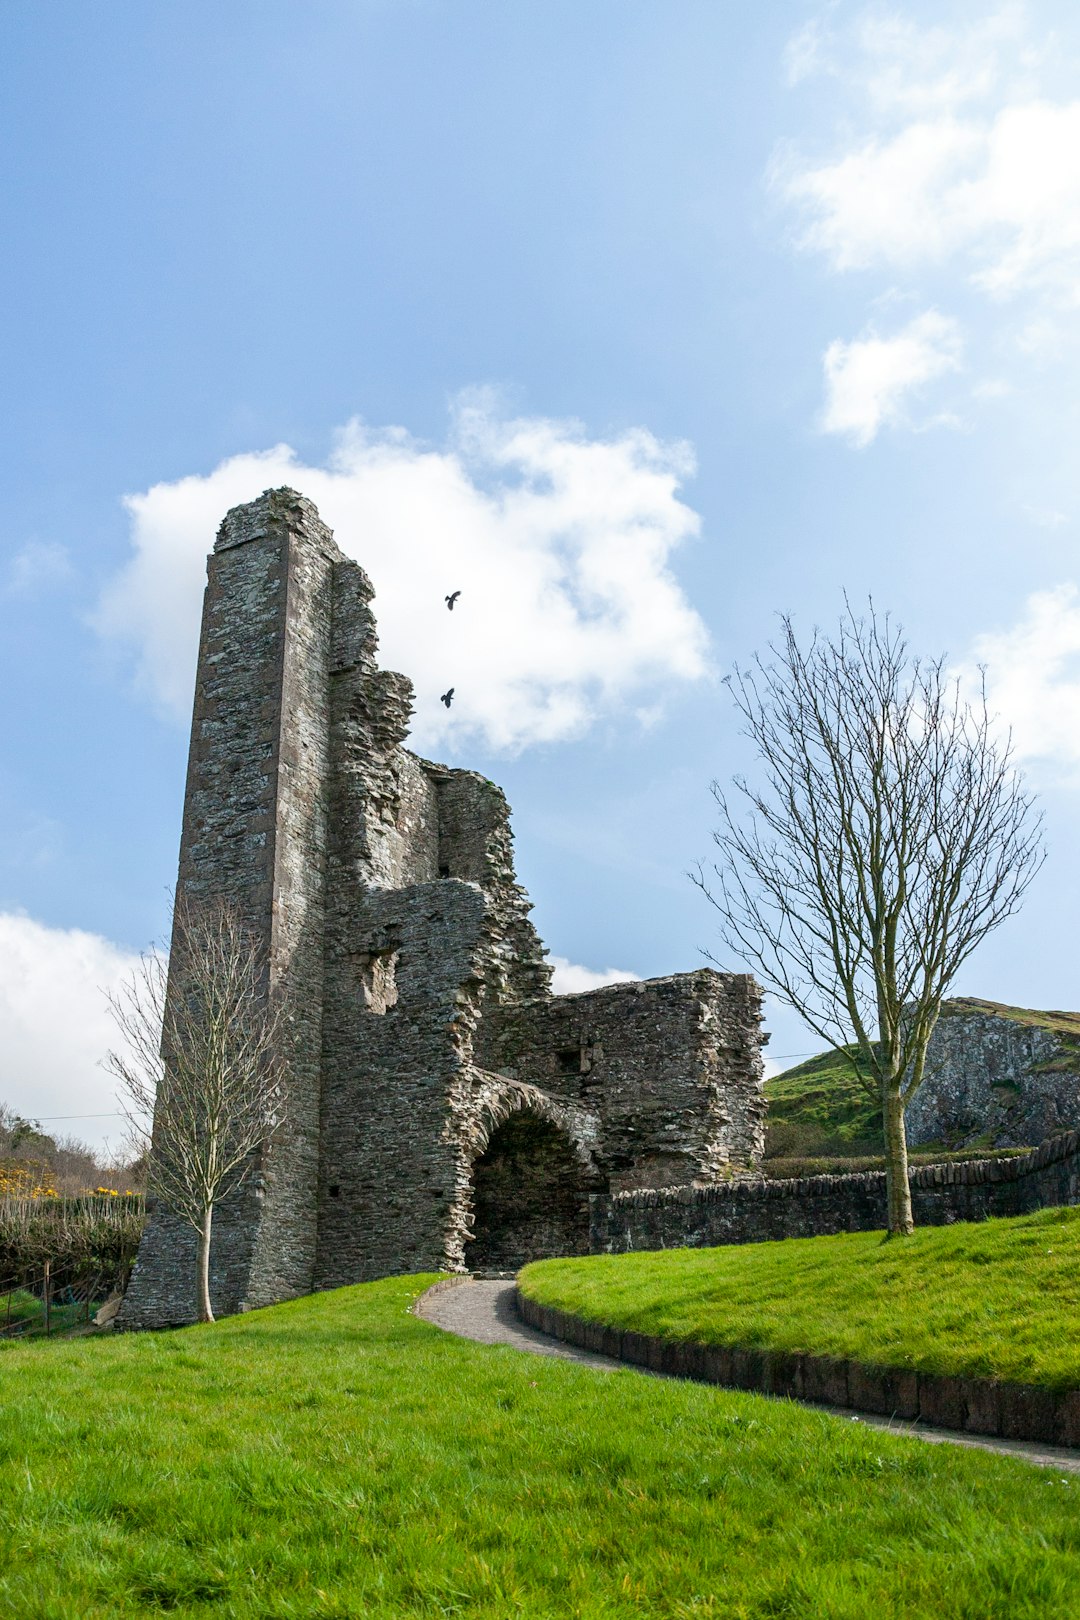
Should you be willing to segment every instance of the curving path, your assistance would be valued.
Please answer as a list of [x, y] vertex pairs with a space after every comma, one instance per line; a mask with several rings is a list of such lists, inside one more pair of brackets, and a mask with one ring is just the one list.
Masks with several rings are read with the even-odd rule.
[[[524, 1324], [516, 1313], [513, 1280], [484, 1280], [468, 1278], [434, 1285], [416, 1300], [413, 1313], [449, 1333], [485, 1344], [500, 1345], [588, 1365], [599, 1371], [628, 1370], [649, 1377], [661, 1376], [608, 1357], [570, 1346]], [[949, 1443], [1016, 1457], [1034, 1464], [1080, 1474], [1080, 1454], [1073, 1449], [968, 1434], [890, 1419], [871, 1414], [854, 1415], [850, 1410], [814, 1405], [814, 1410], [827, 1412], [846, 1421], [859, 1421], [871, 1427], [914, 1436], [932, 1443]]]

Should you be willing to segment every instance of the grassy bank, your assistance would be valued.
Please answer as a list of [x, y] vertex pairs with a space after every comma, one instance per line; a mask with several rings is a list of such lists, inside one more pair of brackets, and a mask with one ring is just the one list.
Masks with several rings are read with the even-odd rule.
[[887, 1435], [783, 1403], [623, 1372], [607, 1373], [457, 1340], [407, 1314], [421, 1279], [393, 1279], [182, 1332], [0, 1347], [0, 1614], [38, 1620], [159, 1614], [247, 1617], [438, 1617], [711, 1620], [922, 1620], [1066, 1620], [1080, 1580], [1080, 1484], [1024, 1463]]
[[525, 1269], [521, 1286], [539, 1301], [615, 1327], [712, 1344], [819, 1354], [929, 1372], [1013, 1381], [1055, 1388], [1080, 1388], [1080, 1208], [1043, 1210], [1027, 1217], [920, 1229], [910, 1238], [886, 1243], [878, 1232], [725, 1247], [541, 1262]]
[[[768, 1175], [835, 1173], [851, 1167], [836, 1161], [857, 1160], [859, 1168], [873, 1168], [882, 1153], [882, 1117], [875, 1095], [868, 1093], [844, 1053], [858, 1059], [858, 1049], [854, 1046], [815, 1055], [765, 1082], [764, 1091], [769, 1103], [764, 1168]], [[1036, 1067], [1042, 1072], [1075, 1072], [1080, 1066], [1080, 1013], [1026, 1009], [973, 998], [951, 998], [942, 1004], [941, 1023], [974, 1015], [1049, 1033], [1058, 1043], [1057, 1055]], [[928, 1145], [913, 1157], [913, 1162], [991, 1155], [977, 1148], [962, 1154], [954, 1153], [945, 1142]], [[860, 1057], [859, 1072], [866, 1080], [869, 1073]], [[931, 1045], [931, 1068], [936, 1047]]]
[[766, 1159], [797, 1159], [876, 1156], [882, 1152], [882, 1120], [880, 1107], [860, 1082], [850, 1062], [838, 1051], [814, 1056], [766, 1082], [764, 1089], [768, 1104], [766, 1147]]

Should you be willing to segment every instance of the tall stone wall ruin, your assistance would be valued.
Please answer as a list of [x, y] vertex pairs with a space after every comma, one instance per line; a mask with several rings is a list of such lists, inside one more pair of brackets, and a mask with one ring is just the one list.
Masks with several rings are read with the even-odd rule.
[[[478, 774], [427, 762], [404, 749], [413, 703], [409, 681], [377, 667], [371, 581], [339, 548], [309, 501], [284, 488], [227, 514], [208, 565], [179, 869], [178, 897], [235, 902], [265, 948], [272, 982], [287, 992], [294, 1011], [288, 1126], [217, 1214], [211, 1257], [211, 1300], [220, 1315], [390, 1273], [483, 1264], [511, 1268], [539, 1255], [588, 1249], [590, 1195], [686, 1182], [705, 1184], [758, 1163], [764, 1142], [759, 992], [750, 977], [707, 971], [552, 998], [551, 971], [514, 871], [508, 804], [499, 789]], [[119, 1322], [127, 1328], [178, 1324], [195, 1318], [194, 1234], [155, 1204]]]

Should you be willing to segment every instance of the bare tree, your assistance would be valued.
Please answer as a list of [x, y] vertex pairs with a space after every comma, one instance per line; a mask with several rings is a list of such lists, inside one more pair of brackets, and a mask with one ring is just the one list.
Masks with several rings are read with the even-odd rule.
[[736, 806], [713, 784], [722, 819], [713, 836], [721, 854], [710, 878], [700, 869], [694, 879], [720, 914], [722, 940], [829, 1045], [845, 1052], [861, 1084], [881, 1101], [885, 1138], [889, 1232], [900, 1235], [912, 1231], [904, 1108], [923, 1079], [927, 1048], [947, 986], [981, 940], [1016, 908], [1043, 860], [1040, 817], [1013, 766], [1011, 737], [999, 737], [983, 691], [970, 703], [942, 660], [923, 661], [910, 653], [902, 632], [888, 617], [856, 618], [849, 604], [834, 639], [816, 631], [804, 651], [785, 616], [781, 644], [728, 681], [765, 775], [761, 788], [736, 777]]
[[109, 1053], [105, 1064], [120, 1082], [124, 1111], [136, 1142], [149, 1149], [148, 1188], [197, 1232], [199, 1320], [214, 1321], [208, 1288], [211, 1235], [215, 1206], [246, 1179], [258, 1149], [270, 1141], [284, 1120], [286, 1097], [282, 1057], [286, 1015], [279, 998], [269, 995], [264, 952], [233, 906], [221, 900], [198, 904], [176, 901], [170, 960], [155, 951], [144, 954], [131, 980], [108, 1000], [125, 1049]]

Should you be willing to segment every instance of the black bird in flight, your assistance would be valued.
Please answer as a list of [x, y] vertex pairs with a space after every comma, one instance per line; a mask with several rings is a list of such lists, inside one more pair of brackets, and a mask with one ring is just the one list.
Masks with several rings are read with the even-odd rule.
[[462, 594], [460, 590], [456, 590], [451, 595], [446, 595], [444, 599], [447, 605], [448, 609], [452, 612], [456, 601]]
[[449, 709], [453, 698], [455, 689], [451, 687], [440, 697], [440, 701]]

